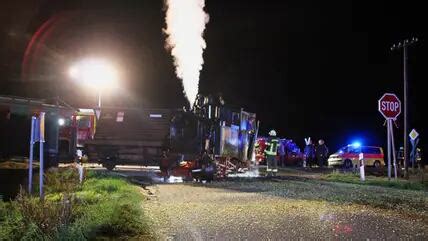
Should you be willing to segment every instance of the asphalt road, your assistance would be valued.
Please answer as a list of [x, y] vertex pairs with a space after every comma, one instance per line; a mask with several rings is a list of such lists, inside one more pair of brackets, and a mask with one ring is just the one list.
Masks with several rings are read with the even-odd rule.
[[[371, 205], [363, 205], [345, 196], [353, 196], [347, 193], [353, 189], [355, 185], [332, 183], [328, 184], [295, 180], [279, 180], [230, 181], [207, 184], [159, 184], [149, 187], [150, 193], [148, 201], [144, 203], [144, 209], [153, 222], [154, 232], [160, 240], [273, 240], [316, 239], [320, 240], [343, 239], [365, 240], [370, 239], [396, 239], [428, 240], [428, 221], [426, 213], [422, 215], [404, 210], [379, 208]], [[363, 192], [377, 192], [378, 188], [364, 186]], [[424, 202], [428, 202], [428, 196], [424, 193], [419, 197]], [[340, 201], [333, 201], [329, 196], [338, 196]], [[414, 194], [410, 191], [403, 194], [408, 195]]]

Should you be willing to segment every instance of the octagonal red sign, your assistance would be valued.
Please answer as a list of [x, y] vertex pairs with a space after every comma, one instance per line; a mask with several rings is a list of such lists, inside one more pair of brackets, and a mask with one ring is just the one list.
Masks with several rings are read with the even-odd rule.
[[387, 119], [395, 119], [400, 115], [401, 111], [401, 102], [397, 96], [395, 94], [391, 93], [386, 93], [379, 99], [378, 104], [378, 109], [381, 114]]

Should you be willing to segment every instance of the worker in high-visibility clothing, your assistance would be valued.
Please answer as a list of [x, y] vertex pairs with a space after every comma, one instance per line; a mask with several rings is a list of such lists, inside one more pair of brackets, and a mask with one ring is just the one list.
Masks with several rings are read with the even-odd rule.
[[266, 157], [267, 167], [267, 176], [275, 176], [278, 170], [277, 167], [277, 153], [280, 143], [279, 139], [275, 137], [277, 134], [275, 130], [271, 130], [269, 133], [269, 137], [266, 143], [265, 153]]

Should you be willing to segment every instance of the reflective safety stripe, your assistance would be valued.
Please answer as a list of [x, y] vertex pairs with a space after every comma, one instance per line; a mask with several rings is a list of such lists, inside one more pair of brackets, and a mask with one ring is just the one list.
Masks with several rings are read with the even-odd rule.
[[272, 169], [268, 168], [267, 167], [266, 171], [272, 171]]
[[273, 139], [271, 140], [267, 143], [268, 147], [267, 149], [266, 147], [265, 153], [269, 155], [277, 155], [277, 153], [279, 145], [279, 140], [277, 139]]
[[278, 170], [276, 169], [271, 170], [274, 172], [278, 172]]
[[278, 140], [274, 139], [272, 140], [271, 141], [269, 151], [272, 152], [277, 152], [278, 146]]

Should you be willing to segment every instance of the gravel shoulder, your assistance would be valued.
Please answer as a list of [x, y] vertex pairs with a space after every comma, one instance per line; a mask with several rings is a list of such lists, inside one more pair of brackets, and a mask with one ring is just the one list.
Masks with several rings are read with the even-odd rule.
[[146, 215], [150, 217], [156, 237], [162, 240], [269, 240], [312, 239], [402, 239], [428, 240], [428, 194], [424, 192], [339, 183], [332, 183], [315, 180], [236, 179], [231, 181], [217, 182], [209, 184], [160, 184], [148, 187], [153, 195], [148, 195], [148, 199], [143, 205]]

